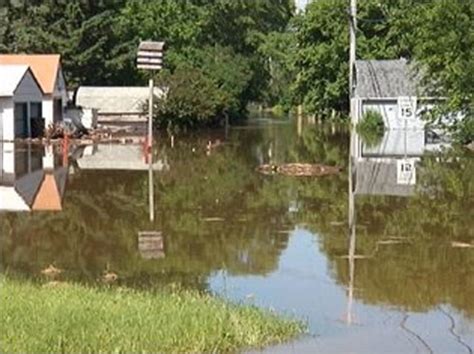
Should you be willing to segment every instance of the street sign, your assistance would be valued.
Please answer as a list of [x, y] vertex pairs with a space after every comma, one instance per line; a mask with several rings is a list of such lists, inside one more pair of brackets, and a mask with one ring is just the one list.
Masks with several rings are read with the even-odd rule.
[[151, 41], [142, 41], [139, 45], [137, 55], [137, 68], [147, 70], [161, 70], [163, 66], [163, 61], [165, 46], [165, 42]]
[[416, 185], [416, 170], [415, 159], [403, 159], [401, 160], [397, 160], [397, 184], [406, 185]]

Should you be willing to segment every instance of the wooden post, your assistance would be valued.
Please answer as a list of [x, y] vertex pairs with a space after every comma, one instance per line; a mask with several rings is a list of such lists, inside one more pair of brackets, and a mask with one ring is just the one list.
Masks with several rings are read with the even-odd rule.
[[154, 86], [153, 78], [150, 78], [149, 83], [149, 107], [148, 128], [148, 149], [150, 153], [151, 151], [153, 139], [153, 98], [154, 94], [153, 90]]

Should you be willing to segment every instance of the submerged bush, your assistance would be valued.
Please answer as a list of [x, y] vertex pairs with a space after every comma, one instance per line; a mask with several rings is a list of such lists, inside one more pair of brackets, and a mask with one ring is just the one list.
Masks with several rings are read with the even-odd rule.
[[161, 87], [166, 88], [166, 94], [164, 98], [155, 100], [154, 109], [154, 120], [159, 128], [168, 128], [173, 127], [188, 128], [198, 126], [203, 126], [217, 124], [224, 114], [224, 100], [215, 83], [200, 70], [195, 68], [183, 69], [178, 68], [174, 73], [167, 73], [161, 76], [159, 83]]
[[373, 110], [369, 110], [364, 113], [362, 119], [358, 123], [356, 127], [357, 132], [361, 137], [365, 144], [369, 146], [374, 146], [378, 144], [381, 140], [383, 136], [385, 128], [384, 121], [382, 115], [378, 112]]

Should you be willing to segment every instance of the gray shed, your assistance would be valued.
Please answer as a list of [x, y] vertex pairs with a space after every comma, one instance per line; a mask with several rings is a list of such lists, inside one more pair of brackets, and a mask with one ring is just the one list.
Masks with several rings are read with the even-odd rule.
[[[109, 117], [113, 118], [134, 119], [144, 117], [147, 112], [145, 106], [149, 96], [149, 87], [102, 87], [80, 86], [76, 94], [76, 105], [84, 108], [97, 109], [99, 118]], [[156, 97], [163, 97], [163, 92], [160, 88], [155, 88], [154, 93]]]
[[351, 101], [353, 115], [352, 120], [356, 124], [368, 110], [380, 112], [384, 119], [385, 125], [388, 129], [409, 128], [421, 129], [425, 126], [417, 113], [418, 107], [417, 79], [414, 71], [405, 59], [400, 59], [396, 60], [357, 60], [355, 64], [355, 80], [354, 95]]

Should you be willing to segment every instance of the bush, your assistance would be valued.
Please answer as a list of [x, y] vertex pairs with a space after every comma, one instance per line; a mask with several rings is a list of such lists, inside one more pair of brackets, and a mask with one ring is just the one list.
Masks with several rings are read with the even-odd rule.
[[358, 123], [356, 127], [357, 133], [359, 134], [366, 145], [371, 146], [377, 145], [381, 140], [383, 136], [385, 128], [384, 120], [382, 116], [378, 111], [369, 110], [365, 112], [362, 118]]
[[164, 74], [160, 77], [159, 82], [160, 87], [166, 88], [166, 94], [164, 98], [155, 100], [154, 107], [154, 118], [155, 122], [159, 128], [188, 128], [200, 126], [216, 125], [225, 114], [225, 98], [213, 81], [200, 70], [193, 68], [186, 69], [182, 68], [178, 68], [173, 74], [169, 73]]

